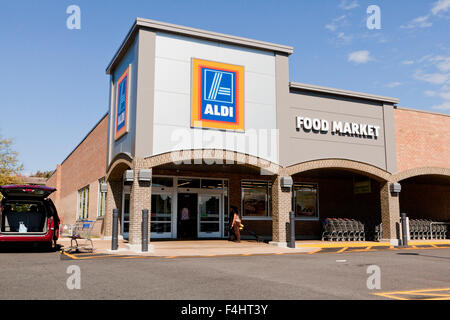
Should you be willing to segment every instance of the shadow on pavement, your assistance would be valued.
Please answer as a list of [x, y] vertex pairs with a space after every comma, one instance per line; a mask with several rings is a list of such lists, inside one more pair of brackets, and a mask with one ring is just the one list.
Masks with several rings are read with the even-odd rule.
[[445, 257], [441, 256], [431, 255], [416, 253], [409, 252], [405, 253], [397, 253], [397, 255], [414, 256], [426, 257], [430, 258], [434, 258], [441, 259], [450, 260], [450, 257]]
[[31, 243], [11, 242], [9, 243], [0, 243], [0, 253], [28, 253], [51, 252], [55, 252], [60, 250], [61, 245], [56, 245], [56, 247], [52, 247], [46, 243]]

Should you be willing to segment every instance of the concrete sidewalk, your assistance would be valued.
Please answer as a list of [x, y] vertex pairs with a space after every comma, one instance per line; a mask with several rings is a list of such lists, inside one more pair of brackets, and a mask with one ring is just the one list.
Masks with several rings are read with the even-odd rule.
[[[331, 248], [354, 247], [379, 247], [392, 246], [389, 242], [361, 241], [346, 241], [340, 242], [322, 241], [319, 240], [315, 241], [296, 241], [296, 248]], [[409, 246], [421, 246], [444, 245], [450, 245], [450, 240], [409, 240], [408, 243]]]
[[[225, 240], [202, 240], [182, 241], [178, 240], [168, 241], [152, 241], [149, 245], [149, 252], [138, 252], [129, 248], [128, 241], [119, 240], [119, 250], [111, 251], [111, 240], [93, 239], [94, 245], [94, 250], [93, 255], [128, 256], [141, 256], [170, 258], [185, 257], [209, 257], [238, 255], [242, 256], [251, 255], [280, 254], [307, 253], [318, 253], [333, 252], [337, 253], [355, 251], [376, 251], [380, 249], [397, 249], [388, 242], [357, 242], [299, 241], [297, 241], [295, 249], [279, 247], [254, 241], [249, 241], [243, 240], [239, 243], [232, 242]], [[426, 240], [422, 241], [414, 240], [409, 242], [410, 249], [429, 248], [437, 248], [441, 246], [450, 247], [450, 240]], [[70, 248], [70, 238], [63, 238], [58, 241], [63, 250]], [[81, 255], [83, 255], [84, 250], [80, 249]], [[80, 246], [85, 240], [80, 240]]]
[[[316, 248], [306, 247], [304, 248], [300, 247], [293, 249], [274, 246], [266, 243], [259, 243], [255, 241], [249, 241], [243, 240], [239, 243], [232, 242], [225, 240], [204, 240], [182, 241], [152, 241], [149, 245], [149, 252], [138, 252], [131, 250], [128, 246], [128, 242], [123, 240], [119, 240], [119, 249], [115, 251], [111, 251], [111, 240], [93, 239], [94, 245], [94, 254], [100, 254], [123, 255], [135, 255], [160, 257], [215, 256], [238, 255], [272, 254], [301, 253], [306, 253], [313, 252]], [[70, 239], [66, 238], [62, 238], [57, 242], [62, 246], [62, 250], [70, 248]], [[84, 244], [84, 240], [80, 240], [80, 245]]]

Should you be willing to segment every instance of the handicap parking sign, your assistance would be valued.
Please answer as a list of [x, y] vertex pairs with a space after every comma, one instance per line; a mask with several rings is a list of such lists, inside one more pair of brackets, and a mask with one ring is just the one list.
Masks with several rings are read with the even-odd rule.
[[212, 128], [230, 130], [238, 130], [243, 131], [244, 127], [244, 102], [243, 98], [244, 78], [244, 70], [242, 66], [238, 66], [196, 59], [193, 59], [192, 123], [192, 127]]

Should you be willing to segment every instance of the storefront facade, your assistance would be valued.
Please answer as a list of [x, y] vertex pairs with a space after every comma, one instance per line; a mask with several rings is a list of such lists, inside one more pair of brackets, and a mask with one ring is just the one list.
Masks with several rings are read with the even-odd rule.
[[[230, 205], [238, 207], [243, 217], [244, 233], [263, 235], [275, 245], [286, 245], [289, 211], [294, 210], [296, 214], [296, 235], [298, 239], [320, 239], [322, 220], [328, 217], [341, 217], [375, 221], [382, 224], [383, 239], [395, 242], [399, 237], [400, 204], [407, 208], [409, 196], [404, 199], [391, 189], [403, 180], [408, 179], [408, 193], [418, 193], [416, 184], [439, 183], [440, 220], [450, 220], [449, 189], [450, 165], [449, 116], [430, 114], [426, 121], [440, 124], [448, 133], [435, 141], [441, 157], [431, 161], [426, 156], [415, 160], [413, 168], [405, 165], [419, 146], [409, 145], [406, 151], [403, 145], [419, 123], [409, 123], [402, 120], [416, 111], [397, 109], [398, 99], [289, 82], [289, 56], [294, 52], [291, 47], [225, 35], [138, 18], [107, 69], [110, 79], [110, 103], [107, 119], [107, 138], [102, 143], [106, 148], [104, 171], [105, 214], [102, 220], [102, 237], [110, 237], [112, 230], [112, 209], [121, 211], [121, 233], [134, 247], [141, 243], [141, 217], [143, 209], [151, 209], [151, 239], [219, 239], [228, 237], [228, 219]], [[418, 175], [426, 177], [414, 182], [406, 171], [423, 168]], [[436, 129], [430, 126], [428, 133]]]

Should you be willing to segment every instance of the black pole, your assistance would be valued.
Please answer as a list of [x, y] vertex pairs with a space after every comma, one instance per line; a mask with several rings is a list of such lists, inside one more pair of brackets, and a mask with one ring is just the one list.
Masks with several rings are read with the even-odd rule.
[[289, 227], [290, 225], [289, 231], [290, 235], [289, 244], [289, 248], [294, 248], [296, 247], [295, 242], [295, 190], [293, 185], [292, 188], [292, 193], [291, 210], [289, 216]]
[[112, 230], [112, 245], [111, 250], [117, 250], [118, 248], [118, 227], [119, 217], [119, 213], [118, 209], [113, 209], [113, 213]]
[[294, 248], [296, 247], [295, 240], [295, 213], [294, 211], [290, 211], [290, 241], [289, 246], [290, 248]]
[[407, 229], [407, 224], [406, 213], [401, 213], [401, 217], [402, 233], [402, 245], [403, 247], [407, 247], [408, 246]]
[[148, 250], [148, 224], [149, 218], [148, 213], [148, 209], [143, 209], [142, 212], [142, 222], [141, 226], [142, 236], [142, 247], [141, 251], [143, 252], [147, 252]]

